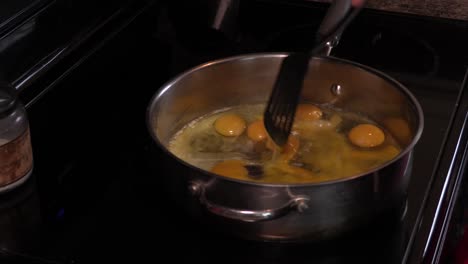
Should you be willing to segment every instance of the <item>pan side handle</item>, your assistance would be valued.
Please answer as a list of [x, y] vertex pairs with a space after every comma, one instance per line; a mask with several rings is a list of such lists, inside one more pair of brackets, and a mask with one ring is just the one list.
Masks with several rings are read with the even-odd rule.
[[232, 208], [220, 205], [208, 200], [205, 194], [205, 184], [195, 181], [190, 184], [189, 188], [193, 195], [198, 197], [199, 202], [203, 205], [205, 209], [214, 214], [226, 218], [247, 222], [258, 222], [276, 219], [295, 211], [302, 212], [308, 207], [306, 202], [310, 199], [305, 196], [297, 196], [292, 198], [286, 203], [278, 208], [258, 210], [251, 210], [235, 208]]

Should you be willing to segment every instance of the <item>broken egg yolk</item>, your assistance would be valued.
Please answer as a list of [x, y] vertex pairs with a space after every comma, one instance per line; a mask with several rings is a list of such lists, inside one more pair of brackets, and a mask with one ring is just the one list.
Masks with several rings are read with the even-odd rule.
[[288, 162], [292, 159], [293, 159], [297, 152], [298, 152], [300, 144], [298, 137], [296, 136], [290, 135], [287, 142], [283, 148], [281, 157], [283, 161]]
[[240, 160], [226, 160], [220, 162], [216, 164], [212, 167], [211, 172], [219, 175], [240, 179], [246, 178], [248, 175], [248, 171], [245, 167], [245, 162], [244, 162]]

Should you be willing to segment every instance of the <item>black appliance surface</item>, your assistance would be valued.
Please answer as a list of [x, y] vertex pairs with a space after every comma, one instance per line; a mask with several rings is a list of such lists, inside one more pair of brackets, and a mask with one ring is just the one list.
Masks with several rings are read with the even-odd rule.
[[[240, 1], [230, 19], [229, 28], [213, 28], [208, 20], [197, 15], [197, 8], [207, 8], [188, 1], [170, 1], [137, 8], [140, 1], [129, 1], [107, 11], [110, 16], [99, 16], [94, 20], [77, 20], [74, 37], [64, 36], [45, 38], [53, 42], [44, 45], [44, 50], [68, 49], [44, 69], [25, 59], [26, 63], [16, 71], [6, 72], [7, 79], [17, 85], [29, 113], [35, 164], [33, 176], [26, 184], [12, 192], [0, 196], [0, 259], [7, 263], [94, 263], [99, 261], [156, 262], [166, 259], [177, 262], [238, 263], [411, 263], [451, 262], [453, 253], [451, 246], [456, 244], [464, 225], [462, 188], [467, 188], [463, 180], [467, 137], [465, 126], [468, 99], [464, 80], [468, 64], [468, 22], [388, 13], [365, 9], [343, 36], [333, 56], [355, 61], [381, 70], [406, 85], [421, 103], [425, 117], [425, 128], [421, 139], [414, 151], [414, 162], [407, 202], [400, 218], [381, 220], [339, 239], [323, 243], [288, 244], [246, 241], [220, 234], [209, 227], [192, 221], [166, 198], [160, 178], [171, 174], [162, 169], [162, 153], [154, 153], [145, 122], [145, 111], [150, 99], [162, 84], [183, 71], [206, 61], [244, 53], [278, 51], [283, 52], [309, 49], [315, 32], [327, 6], [306, 1]], [[55, 10], [45, 8], [42, 21], [51, 21], [46, 14]], [[47, 52], [29, 58], [50, 58]], [[77, 38], [84, 40], [75, 45]]]

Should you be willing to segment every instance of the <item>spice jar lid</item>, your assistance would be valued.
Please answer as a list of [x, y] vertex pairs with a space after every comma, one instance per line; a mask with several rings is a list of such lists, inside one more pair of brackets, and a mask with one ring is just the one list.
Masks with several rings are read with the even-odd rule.
[[13, 89], [9, 86], [4, 85], [0, 85], [0, 114], [8, 112], [11, 109], [15, 106], [16, 102], [16, 96]]

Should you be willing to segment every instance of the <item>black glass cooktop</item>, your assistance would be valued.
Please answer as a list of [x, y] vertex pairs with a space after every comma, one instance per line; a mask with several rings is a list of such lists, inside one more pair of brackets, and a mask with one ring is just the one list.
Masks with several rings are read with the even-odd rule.
[[[163, 83], [186, 69], [209, 60], [251, 52], [307, 50], [314, 38], [313, 34], [324, 12], [324, 5], [288, 3], [273, 1], [250, 1], [240, 6], [235, 29], [228, 34], [205, 27], [206, 23], [196, 23], [179, 8], [162, 8], [155, 21], [155, 13], [143, 15], [125, 31], [39, 100], [28, 106], [35, 161], [33, 177], [24, 185], [11, 193], [1, 196], [0, 215], [0, 255], [6, 260], [30, 263], [93, 263], [99, 261], [157, 262], [166, 259], [177, 262], [240, 263], [401, 263], [414, 254], [414, 245], [424, 243], [416, 239], [427, 194], [434, 186], [433, 178], [440, 153], [449, 153], [446, 146], [448, 132], [460, 135], [462, 130], [454, 131], [459, 106], [464, 105], [462, 83], [467, 66], [468, 26], [466, 22], [398, 15], [366, 10], [345, 33], [332, 55], [371, 66], [388, 74], [406, 85], [422, 105], [425, 118], [424, 132], [414, 151], [414, 160], [407, 202], [399, 217], [382, 219], [337, 240], [321, 243], [288, 244], [246, 241], [221, 234], [210, 227], [194, 222], [168, 199], [160, 179], [171, 173], [163, 170], [161, 153], [152, 151], [152, 144], [145, 125], [145, 111], [151, 97]], [[456, 43], [447, 43], [446, 38], [455, 34], [460, 37]]]

